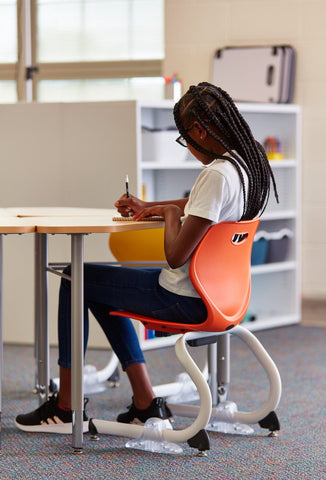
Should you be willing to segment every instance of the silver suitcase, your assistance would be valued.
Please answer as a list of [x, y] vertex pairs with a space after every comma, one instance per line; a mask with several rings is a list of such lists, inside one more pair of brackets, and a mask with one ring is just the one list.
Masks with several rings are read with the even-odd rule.
[[237, 47], [227, 47], [217, 50], [214, 56], [212, 68], [212, 83], [226, 90], [235, 101], [244, 102], [258, 102], [291, 103], [293, 96], [295, 65], [295, 52], [292, 46], [281, 45], [281, 46]]

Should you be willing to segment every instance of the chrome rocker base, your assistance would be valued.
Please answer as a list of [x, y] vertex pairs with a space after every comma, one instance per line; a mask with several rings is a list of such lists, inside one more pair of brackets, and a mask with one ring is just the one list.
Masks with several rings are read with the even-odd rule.
[[198, 449], [201, 456], [210, 448], [208, 435], [205, 430], [221, 431], [228, 433], [236, 433], [245, 434], [252, 433], [252, 429], [247, 425], [259, 423], [262, 428], [268, 428], [273, 436], [279, 429], [279, 422], [274, 411], [278, 405], [281, 394], [281, 381], [278, 369], [269, 355], [255, 336], [245, 328], [238, 326], [228, 332], [241, 338], [252, 351], [266, 372], [269, 380], [270, 387], [268, 399], [262, 407], [252, 412], [240, 412], [232, 402], [222, 402], [216, 407], [212, 408], [212, 395], [206, 379], [193, 360], [186, 347], [186, 341], [197, 338], [224, 335], [225, 333], [189, 333], [179, 336], [175, 344], [176, 356], [195, 385], [200, 397], [200, 406], [169, 404], [173, 414], [188, 417], [195, 417], [194, 422], [189, 426], [181, 430], [174, 430], [170, 428], [163, 428], [162, 422], [156, 419], [149, 419], [144, 426], [121, 423], [97, 419], [90, 419], [89, 430], [94, 440], [98, 434], [106, 434], [130, 437], [137, 440], [131, 440], [126, 444], [126, 448], [135, 448], [153, 452], [176, 454], [182, 453], [182, 448], [175, 444], [187, 442], [190, 447]]

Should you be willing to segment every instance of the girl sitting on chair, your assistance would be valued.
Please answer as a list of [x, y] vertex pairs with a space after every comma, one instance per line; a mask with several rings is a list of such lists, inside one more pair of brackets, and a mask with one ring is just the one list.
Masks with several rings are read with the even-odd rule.
[[[131, 216], [138, 221], [147, 216], [156, 215], [165, 217], [164, 246], [168, 266], [161, 269], [128, 268], [103, 265], [85, 264], [84, 282], [85, 286], [85, 334], [84, 345], [86, 351], [88, 336], [88, 309], [92, 312], [102, 328], [129, 379], [133, 394], [132, 402], [127, 412], [119, 414], [116, 421], [126, 423], [143, 422], [152, 417], [167, 419], [172, 415], [162, 398], [155, 398], [143, 356], [133, 324], [129, 318], [109, 316], [110, 311], [124, 310], [172, 322], [201, 323], [206, 319], [206, 309], [203, 302], [192, 285], [188, 272], [189, 264], [192, 254], [203, 237], [212, 224], [224, 221], [248, 220], [260, 215], [264, 210], [268, 201], [271, 180], [276, 198], [277, 194], [273, 173], [262, 146], [255, 140], [249, 127], [229, 95], [221, 89], [208, 83], [201, 83], [197, 86], [192, 86], [174, 107], [174, 119], [180, 134], [176, 141], [191, 152], [203, 166], [188, 198], [161, 202], [145, 202], [133, 196], [124, 195], [114, 204], [122, 216]], [[72, 433], [71, 392], [71, 282], [63, 277], [60, 288], [58, 321], [60, 382], [60, 390], [35, 411], [16, 417], [16, 425], [22, 430], [36, 432]], [[87, 417], [84, 411], [84, 432], [88, 427]], [[64, 272], [70, 276], [70, 266]]]

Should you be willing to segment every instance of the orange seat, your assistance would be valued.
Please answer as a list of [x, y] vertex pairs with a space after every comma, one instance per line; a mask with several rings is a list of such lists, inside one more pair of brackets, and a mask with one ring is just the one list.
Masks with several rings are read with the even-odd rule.
[[244, 317], [249, 305], [251, 289], [251, 253], [254, 236], [259, 224], [259, 218], [250, 221], [232, 222], [224, 222], [213, 225], [208, 231], [196, 249], [191, 260], [189, 272], [192, 283], [205, 303], [207, 310], [207, 317], [204, 323], [198, 324], [187, 324], [164, 321], [130, 312], [123, 311], [111, 312], [111, 315], [127, 316], [140, 321], [149, 329], [174, 333], [183, 333], [187, 331], [202, 331], [217, 332], [226, 331], [237, 325]]

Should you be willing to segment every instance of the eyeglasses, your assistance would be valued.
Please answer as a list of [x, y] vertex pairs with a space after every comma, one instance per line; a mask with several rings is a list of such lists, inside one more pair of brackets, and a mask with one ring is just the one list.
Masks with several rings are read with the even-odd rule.
[[[187, 142], [183, 136], [181, 134], [176, 140], [176, 142], [182, 146], [187, 148]], [[184, 131], [186, 132], [186, 133], [192, 129], [194, 125], [194, 123]]]
[[182, 146], [183, 147], [187, 147], [187, 143], [185, 139], [181, 134], [176, 140], [176, 142]]

